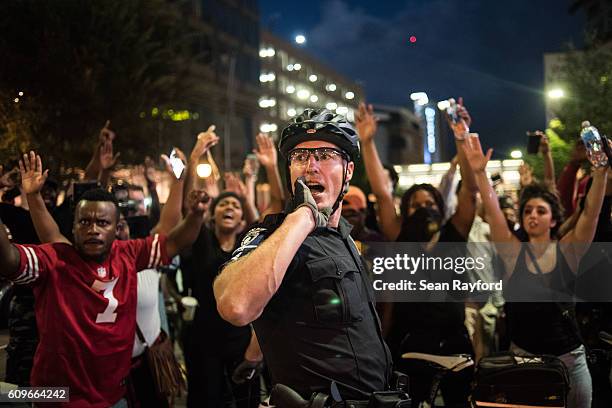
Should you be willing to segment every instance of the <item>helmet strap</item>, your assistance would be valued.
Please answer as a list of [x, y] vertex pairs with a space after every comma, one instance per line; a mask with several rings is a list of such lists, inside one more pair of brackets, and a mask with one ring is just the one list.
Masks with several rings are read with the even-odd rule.
[[348, 191], [349, 184], [346, 180], [346, 179], [348, 172], [348, 160], [346, 165], [345, 166], [343, 162], [343, 177], [342, 182], [343, 182], [341, 190], [333, 206], [332, 205], [332, 210], [331, 215], [333, 215], [338, 208], [343, 199], [343, 198]]

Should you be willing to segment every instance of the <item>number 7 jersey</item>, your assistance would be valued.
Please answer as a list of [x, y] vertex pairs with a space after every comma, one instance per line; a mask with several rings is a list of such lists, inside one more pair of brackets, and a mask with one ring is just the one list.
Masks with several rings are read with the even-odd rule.
[[40, 340], [35, 356], [31, 376], [31, 386], [68, 386], [70, 390], [70, 406], [108, 407], [120, 400], [125, 394], [125, 379], [129, 373], [134, 339], [137, 297], [137, 271], [153, 268], [168, 261], [165, 251], [165, 236], [155, 235], [142, 240], [114, 241], [109, 255], [103, 263], [83, 259], [73, 246], [62, 243], [38, 245], [15, 245], [19, 251], [21, 260], [18, 272], [12, 279], [16, 284], [31, 284], [35, 297], [35, 310]]

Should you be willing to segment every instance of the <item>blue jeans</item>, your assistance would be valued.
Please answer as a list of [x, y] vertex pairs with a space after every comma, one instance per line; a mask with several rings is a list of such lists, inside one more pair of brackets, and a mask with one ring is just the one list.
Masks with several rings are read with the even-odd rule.
[[[567, 408], [590, 408], [592, 399], [592, 379], [587, 365], [586, 352], [584, 345], [582, 345], [577, 348], [569, 352], [557, 357], [563, 362], [567, 369], [570, 383], [570, 388], [567, 399]], [[511, 351], [518, 354], [532, 354], [512, 343], [510, 347]]]
[[128, 407], [127, 400], [124, 398], [123, 398], [120, 400], [111, 407], [112, 408], [126, 408]]

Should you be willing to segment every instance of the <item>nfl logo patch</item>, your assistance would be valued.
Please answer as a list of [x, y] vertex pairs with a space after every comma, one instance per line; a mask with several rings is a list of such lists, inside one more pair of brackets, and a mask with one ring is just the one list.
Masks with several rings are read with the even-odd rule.
[[316, 129], [307, 129], [306, 133], [311, 134], [316, 133]]
[[97, 273], [99, 277], [103, 278], [106, 277], [107, 272], [106, 271], [105, 267], [98, 267], [97, 269]]

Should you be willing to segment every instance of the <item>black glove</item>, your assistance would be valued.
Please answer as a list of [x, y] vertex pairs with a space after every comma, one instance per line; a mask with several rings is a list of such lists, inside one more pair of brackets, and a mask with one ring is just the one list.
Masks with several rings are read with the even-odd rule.
[[232, 374], [232, 381], [236, 384], [242, 384], [254, 378], [258, 377], [262, 370], [263, 366], [263, 361], [253, 361], [243, 360], [234, 370]]
[[309, 189], [305, 183], [304, 177], [299, 177], [296, 181], [294, 187], [294, 192], [291, 209], [292, 212], [301, 207], [308, 207], [311, 211], [316, 224], [314, 229], [327, 226], [331, 212], [331, 208], [326, 208], [319, 210], [315, 201]]

